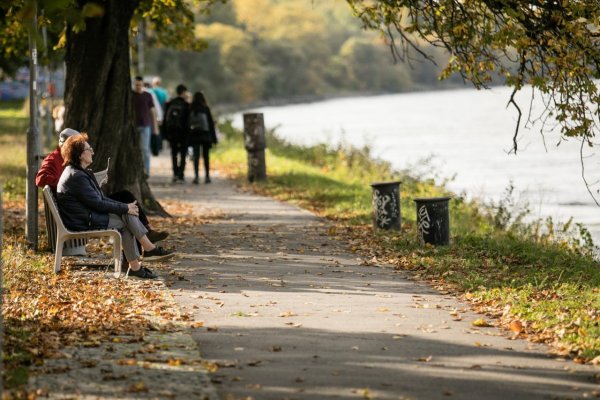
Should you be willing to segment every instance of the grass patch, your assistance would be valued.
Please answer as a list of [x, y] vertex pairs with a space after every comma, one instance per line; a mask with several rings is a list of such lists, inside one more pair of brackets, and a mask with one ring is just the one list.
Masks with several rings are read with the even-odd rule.
[[9, 101], [11, 102], [0, 102], [0, 181], [3, 185], [3, 190], [8, 199], [15, 199], [20, 196], [24, 196], [25, 191], [26, 161], [26, 141], [27, 139], [26, 132], [28, 124], [27, 116], [23, 108], [23, 102]]
[[[494, 207], [486, 207], [449, 192], [444, 186], [413, 176], [407, 171], [396, 171], [386, 162], [372, 158], [369, 147], [358, 149], [347, 146], [330, 147], [324, 144], [313, 146], [291, 145], [268, 131], [266, 157], [268, 181], [250, 184], [246, 182], [246, 154], [243, 148], [243, 135], [227, 123], [220, 127], [225, 136], [215, 151], [216, 165], [244, 185], [259, 193], [296, 204], [337, 222], [337, 232], [352, 242], [353, 249], [369, 263], [388, 263], [399, 269], [408, 269], [431, 282], [441, 290], [459, 293], [479, 311], [496, 318], [499, 325], [512, 329], [514, 335], [553, 345], [555, 353], [570, 356], [582, 361], [590, 361], [600, 355], [600, 265], [591, 255], [595, 248], [587, 231], [581, 225], [558, 224], [550, 219], [528, 222], [528, 208], [514, 203], [511, 187], [507, 189], [506, 197]], [[450, 194], [451, 246], [443, 247], [422, 246], [417, 240], [415, 198], [444, 196]], [[402, 227], [400, 232], [374, 231], [371, 226], [371, 182], [400, 180]]]

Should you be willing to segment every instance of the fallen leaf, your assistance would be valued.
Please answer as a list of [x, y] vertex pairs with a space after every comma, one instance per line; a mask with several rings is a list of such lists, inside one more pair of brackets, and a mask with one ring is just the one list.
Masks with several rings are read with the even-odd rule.
[[297, 314], [292, 311], [287, 311], [279, 314], [279, 317], [286, 317], [297, 316]]
[[149, 390], [143, 381], [139, 381], [135, 383], [128, 387], [127, 391], [131, 393], [147, 392]]
[[130, 365], [135, 365], [137, 364], [137, 360], [135, 359], [121, 359], [117, 361], [118, 366], [119, 365], [127, 365], [132, 366]]
[[246, 388], [249, 389], [255, 390], [259, 390], [263, 387], [259, 384], [250, 384], [246, 385]]
[[490, 325], [487, 321], [482, 318], [480, 318], [476, 320], [471, 322], [471, 325], [478, 327], [490, 327], [493, 325]]
[[511, 331], [517, 333], [521, 333], [523, 330], [523, 325], [519, 320], [515, 320], [510, 323], [509, 327]]

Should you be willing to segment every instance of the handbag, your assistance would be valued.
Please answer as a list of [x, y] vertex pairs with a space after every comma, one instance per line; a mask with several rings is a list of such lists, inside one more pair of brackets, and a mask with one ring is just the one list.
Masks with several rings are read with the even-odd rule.
[[161, 136], [156, 134], [151, 134], [150, 143], [150, 147], [152, 155], [157, 156], [158, 156], [160, 151], [161, 146]]

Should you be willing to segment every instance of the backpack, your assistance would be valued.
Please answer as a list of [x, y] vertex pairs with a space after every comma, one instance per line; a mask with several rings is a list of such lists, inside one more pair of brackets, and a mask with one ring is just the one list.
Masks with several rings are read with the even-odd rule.
[[189, 125], [190, 131], [194, 133], [205, 132], [209, 132], [210, 129], [207, 115], [205, 111], [199, 110], [191, 110], [189, 118]]
[[185, 114], [187, 105], [184, 101], [180, 101], [174, 100], [169, 105], [164, 119], [164, 123], [165, 127], [169, 134], [179, 131], [186, 131]]

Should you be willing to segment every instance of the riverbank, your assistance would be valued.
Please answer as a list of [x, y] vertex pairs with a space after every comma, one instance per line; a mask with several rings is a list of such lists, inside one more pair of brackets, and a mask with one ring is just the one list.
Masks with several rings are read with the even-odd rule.
[[267, 99], [256, 101], [241, 105], [237, 103], [234, 104], [220, 103], [214, 105], [213, 110], [215, 114], [220, 116], [237, 113], [247, 110], [266, 107], [277, 107], [301, 104], [305, 104], [342, 99], [346, 99], [358, 97], [370, 97], [387, 95], [416, 93], [425, 92], [440, 92], [460, 89], [464, 89], [466, 85], [460, 85], [446, 81], [440, 81], [438, 86], [434, 86], [416, 85], [404, 91], [396, 92], [368, 91], [349, 91], [319, 95], [305, 95], [281, 98]]
[[[264, 114], [267, 129], [276, 129], [278, 136], [293, 144], [310, 145], [325, 143], [334, 148], [346, 145], [360, 148], [369, 146], [372, 156], [388, 161], [396, 170], [410, 170], [411, 175], [426, 179], [434, 179], [455, 192], [482, 203], [499, 205], [509, 198], [512, 207], [519, 207], [528, 214], [529, 221], [551, 218], [554, 224], [564, 223], [572, 217], [571, 225], [579, 224], [600, 243], [600, 220], [598, 208], [582, 180], [581, 143], [574, 138], [562, 141], [557, 128], [540, 135], [540, 124], [521, 126], [518, 141], [519, 149], [517, 154], [509, 152], [516, 126], [516, 110], [505, 105], [511, 93], [506, 87], [482, 91], [468, 89], [432, 92], [419, 92], [358, 98], [351, 98], [279, 107], [266, 107], [253, 110]], [[600, 157], [590, 148], [584, 146], [584, 162], [587, 181], [593, 183], [600, 180], [598, 165]], [[532, 104], [524, 91], [516, 99], [525, 111], [530, 104], [537, 110], [544, 106], [539, 98]], [[232, 118], [234, 127], [241, 129], [243, 125], [241, 114], [233, 114]], [[597, 186], [590, 186], [593, 193]]]
[[[436, 186], [432, 180], [421, 181], [404, 172], [394, 170], [388, 162], [373, 160], [368, 148], [360, 149], [343, 147], [335, 148], [326, 145], [304, 146], [292, 145], [274, 136], [268, 136], [267, 161], [269, 178], [267, 182], [253, 185], [245, 183], [245, 154], [241, 141], [242, 133], [227, 125], [222, 130], [226, 137], [216, 151], [219, 167], [235, 178], [248, 189], [299, 205], [335, 222], [337, 232], [351, 241], [356, 252], [373, 261], [384, 260], [398, 268], [409, 270], [443, 290], [452, 292], [471, 302], [474, 307], [497, 319], [496, 323], [518, 336], [552, 345], [557, 354], [569, 356], [580, 362], [600, 362], [600, 328], [598, 324], [600, 305], [600, 270], [592, 255], [593, 246], [571, 226], [544, 225], [544, 221], [525, 223], [522, 214], [510, 209], [508, 203], [496, 209], [487, 209], [456, 194], [450, 205], [452, 234], [450, 247], [422, 247], [417, 239], [413, 199], [417, 197], [432, 197], [449, 194], [447, 188]], [[371, 226], [371, 190], [368, 183], [401, 179], [401, 208], [403, 224], [400, 232], [373, 232]]]

